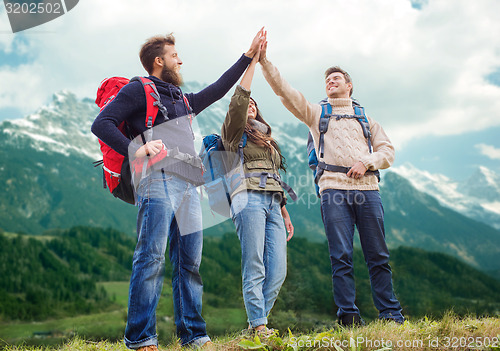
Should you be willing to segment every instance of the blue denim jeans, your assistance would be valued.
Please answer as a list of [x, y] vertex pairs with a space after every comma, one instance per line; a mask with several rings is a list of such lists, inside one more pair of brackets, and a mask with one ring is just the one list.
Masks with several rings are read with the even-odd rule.
[[334, 299], [338, 309], [337, 315], [340, 317], [346, 314], [359, 314], [359, 310], [355, 303], [355, 287], [352, 258], [353, 250], [353, 238], [356, 225], [358, 230], [365, 261], [368, 266], [374, 304], [379, 312], [379, 318], [390, 318], [402, 323], [404, 319], [401, 312], [401, 307], [393, 292], [392, 273], [389, 264], [389, 252], [385, 241], [384, 212], [379, 191], [336, 190], [328, 189], [321, 193], [321, 204], [322, 216], [328, 241], [331, 262]]
[[125, 333], [125, 344], [132, 349], [150, 345], [158, 345], [156, 330], [156, 310], [163, 286], [164, 275], [165, 253], [168, 241], [170, 246], [169, 253], [173, 271], [172, 281], [175, 321], [178, 336], [183, 345], [201, 345], [210, 340], [206, 332], [206, 325], [201, 315], [202, 307], [202, 282], [199, 270], [203, 244], [201, 209], [198, 195], [194, 186], [172, 175], [155, 172], [140, 181], [137, 193], [137, 200], [139, 208], [137, 224], [138, 240], [133, 259], [133, 265], [130, 286], [127, 325]]
[[274, 304], [286, 276], [287, 257], [286, 238], [287, 237], [281, 213], [280, 201], [281, 197], [279, 193], [256, 191], [247, 192], [243, 191], [235, 195], [232, 200], [233, 219], [241, 245], [242, 255], [242, 285], [243, 295], [249, 326], [254, 327], [267, 324], [267, 318]]

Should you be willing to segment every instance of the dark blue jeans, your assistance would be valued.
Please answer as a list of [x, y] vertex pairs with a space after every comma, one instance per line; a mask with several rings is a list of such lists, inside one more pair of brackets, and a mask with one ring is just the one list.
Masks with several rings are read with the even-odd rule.
[[169, 255], [173, 270], [172, 283], [175, 320], [177, 335], [181, 340], [182, 345], [200, 346], [210, 340], [207, 335], [205, 322], [202, 317], [202, 282], [199, 270], [202, 254], [203, 243], [201, 209], [198, 193], [193, 185], [171, 175], [155, 172], [142, 180], [138, 188], [138, 242], [134, 253], [129, 295], [128, 317], [125, 335], [125, 343], [129, 348], [136, 349], [143, 346], [158, 345], [156, 330], [156, 309], [162, 290], [164, 275], [165, 253], [168, 241], [170, 246]]
[[328, 241], [331, 262], [334, 299], [338, 309], [337, 315], [340, 317], [346, 314], [360, 314], [359, 310], [355, 303], [355, 287], [352, 258], [353, 252], [353, 241], [355, 226], [357, 227], [363, 252], [369, 271], [373, 299], [375, 306], [379, 312], [379, 318], [388, 319], [393, 319], [400, 322], [404, 320], [401, 311], [401, 307], [393, 292], [392, 277], [391, 269], [389, 265], [389, 252], [385, 241], [384, 218], [384, 213], [379, 191], [340, 190], [328, 189], [321, 193], [321, 204], [322, 216]]

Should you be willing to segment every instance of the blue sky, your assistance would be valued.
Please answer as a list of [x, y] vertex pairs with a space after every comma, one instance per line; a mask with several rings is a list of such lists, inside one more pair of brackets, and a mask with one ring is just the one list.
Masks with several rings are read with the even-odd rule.
[[[278, 67], [285, 78], [311, 101], [321, 100], [324, 95], [323, 72], [328, 66], [339, 65], [351, 73], [355, 86], [355, 95], [366, 108], [368, 114], [382, 124], [397, 148], [397, 164], [408, 162], [432, 172], [439, 172], [456, 179], [472, 174], [475, 166], [481, 164], [500, 172], [500, 41], [496, 38], [500, 30], [500, 2], [496, 0], [310, 0], [238, 0], [142, 1], [124, 0], [81, 0], [73, 10], [49, 23], [12, 35], [4, 6], [0, 8], [0, 120], [24, 117], [48, 102], [55, 91], [69, 90], [81, 97], [93, 97], [99, 83], [103, 78], [116, 75], [132, 76], [145, 73], [139, 62], [137, 52], [145, 39], [156, 34], [174, 32], [177, 39], [177, 48], [184, 62], [182, 72], [186, 81], [212, 82], [247, 49], [253, 36], [262, 25], [267, 27], [269, 44], [268, 57]], [[258, 71], [253, 86], [253, 93], [269, 122], [296, 121], [282, 106]]]
[[463, 181], [472, 176], [479, 166], [483, 166], [500, 173], [500, 145], [499, 141], [500, 131], [500, 127], [492, 127], [491, 129], [475, 132], [465, 133], [458, 135], [439, 136], [426, 135], [416, 139], [409, 143], [404, 147], [397, 149], [396, 158], [394, 166], [402, 165], [408, 162], [419, 168], [430, 172], [443, 174], [454, 180]]

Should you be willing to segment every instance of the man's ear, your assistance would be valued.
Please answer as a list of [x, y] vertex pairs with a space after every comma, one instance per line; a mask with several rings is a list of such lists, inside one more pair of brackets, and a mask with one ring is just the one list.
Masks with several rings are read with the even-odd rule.
[[156, 58], [155, 56], [154, 63], [160, 67], [163, 67], [163, 59], [157, 56]]

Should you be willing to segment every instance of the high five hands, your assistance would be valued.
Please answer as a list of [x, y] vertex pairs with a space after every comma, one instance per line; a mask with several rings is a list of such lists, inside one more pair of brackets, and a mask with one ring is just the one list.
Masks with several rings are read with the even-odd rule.
[[259, 59], [259, 56], [255, 57], [260, 53], [263, 43], [266, 42], [267, 31], [264, 30], [264, 26], [257, 32], [256, 36], [253, 39], [250, 48], [245, 54], [245, 56], [252, 58]]

